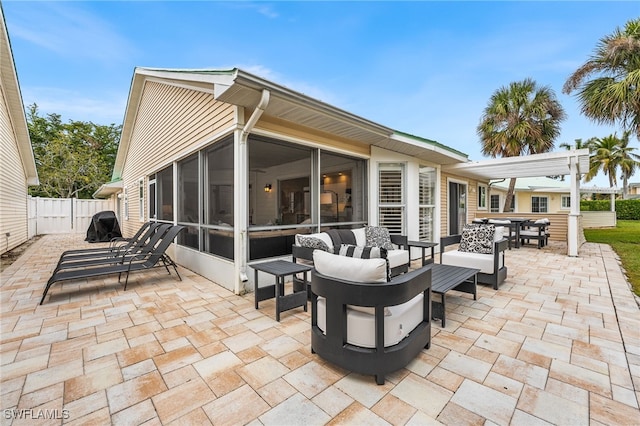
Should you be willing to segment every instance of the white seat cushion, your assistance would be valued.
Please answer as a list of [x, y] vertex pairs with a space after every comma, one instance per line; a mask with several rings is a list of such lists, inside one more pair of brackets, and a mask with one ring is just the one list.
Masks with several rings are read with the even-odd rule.
[[[480, 272], [488, 274], [492, 274], [495, 272], [493, 267], [494, 259], [494, 254], [485, 254], [465, 252], [461, 252], [457, 250], [447, 251], [441, 255], [442, 263], [444, 264], [463, 267], [480, 269]], [[502, 268], [503, 259], [501, 254], [499, 257], [499, 268]]]
[[[422, 293], [405, 303], [395, 306], [388, 307], [391, 315], [385, 315], [384, 320], [384, 333], [385, 337], [384, 346], [386, 347], [394, 345], [398, 343], [408, 335], [423, 319], [423, 295]], [[375, 348], [375, 315], [348, 308], [347, 311], [347, 342], [353, 345], [369, 348]], [[317, 319], [318, 327], [324, 332], [326, 332], [326, 302], [324, 298], [318, 296], [317, 307]]]
[[393, 268], [407, 264], [410, 262], [409, 257], [409, 251], [407, 250], [393, 249], [395, 250], [387, 250], [387, 258], [389, 262], [389, 268]]

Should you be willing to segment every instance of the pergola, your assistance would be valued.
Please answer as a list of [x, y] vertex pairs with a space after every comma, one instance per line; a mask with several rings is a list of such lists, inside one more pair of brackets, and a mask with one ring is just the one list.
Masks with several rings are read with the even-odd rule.
[[577, 256], [579, 247], [583, 241], [580, 237], [582, 233], [579, 228], [580, 208], [580, 183], [581, 175], [587, 172], [589, 167], [589, 149], [581, 149], [516, 157], [494, 159], [443, 166], [443, 171], [449, 172], [479, 180], [506, 179], [512, 178], [563, 175], [569, 175], [571, 204], [568, 220], [567, 248], [569, 256]]

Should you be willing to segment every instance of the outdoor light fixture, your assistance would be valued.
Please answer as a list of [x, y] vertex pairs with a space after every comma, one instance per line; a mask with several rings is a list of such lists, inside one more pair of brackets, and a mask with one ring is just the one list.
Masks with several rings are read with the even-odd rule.
[[272, 191], [272, 185], [270, 184], [265, 184], [264, 188], [264, 192], [267, 192], [268, 193]]

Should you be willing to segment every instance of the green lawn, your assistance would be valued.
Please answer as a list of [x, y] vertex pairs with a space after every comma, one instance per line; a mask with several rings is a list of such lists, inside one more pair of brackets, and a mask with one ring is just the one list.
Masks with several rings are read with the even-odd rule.
[[603, 243], [611, 245], [613, 249], [620, 257], [628, 278], [636, 295], [640, 296], [640, 221], [636, 220], [617, 220], [617, 228], [599, 229], [585, 229], [584, 234], [588, 242]]

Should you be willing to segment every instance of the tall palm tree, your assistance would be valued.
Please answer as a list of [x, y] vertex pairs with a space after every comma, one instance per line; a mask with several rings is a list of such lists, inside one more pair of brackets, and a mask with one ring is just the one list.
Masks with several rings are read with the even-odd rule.
[[563, 92], [569, 94], [576, 90], [583, 114], [598, 123], [613, 125], [620, 122], [623, 129], [632, 131], [640, 140], [640, 81], [640, 17], [627, 22], [624, 29], [617, 28], [611, 35], [606, 36], [599, 41], [594, 52], [590, 59], [571, 75], [563, 86]]
[[625, 132], [621, 138], [618, 150], [619, 164], [621, 171], [621, 178], [623, 181], [623, 199], [627, 199], [628, 189], [628, 179], [634, 174], [636, 170], [640, 169], [640, 155], [634, 153], [634, 148], [628, 146], [629, 142], [629, 132]]
[[620, 139], [615, 134], [602, 138], [592, 138], [593, 153], [590, 159], [590, 169], [584, 178], [587, 182], [592, 179], [601, 171], [606, 175], [608, 175], [610, 187], [617, 186], [617, 173], [619, 168], [621, 173], [620, 177], [623, 182], [623, 198], [625, 198], [628, 190], [628, 180], [640, 167], [640, 156], [634, 153], [635, 149], [629, 146], [630, 131], [625, 131]]
[[[552, 89], [548, 87], [539, 87], [533, 79], [526, 79], [519, 82], [513, 82], [507, 87], [502, 87], [493, 94], [484, 112], [477, 130], [482, 143], [482, 154], [494, 157], [509, 157], [541, 153], [551, 151], [554, 146], [554, 141], [560, 133], [560, 123], [566, 116]], [[516, 180], [511, 178], [503, 210], [506, 212], [510, 211]]]

